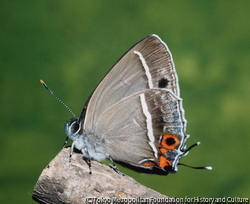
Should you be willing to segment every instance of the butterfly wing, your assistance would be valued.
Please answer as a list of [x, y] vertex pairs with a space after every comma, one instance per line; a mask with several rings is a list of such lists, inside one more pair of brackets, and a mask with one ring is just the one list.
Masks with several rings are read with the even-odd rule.
[[89, 149], [97, 148], [101, 149], [102, 154], [115, 160], [127, 163], [132, 165], [151, 169], [155, 167], [171, 172], [177, 171], [177, 164], [179, 160], [183, 155], [183, 148], [186, 138], [185, 131], [186, 123], [179, 94], [178, 80], [170, 51], [164, 42], [157, 35], [150, 35], [142, 40], [130, 49], [114, 66], [99, 84], [93, 93], [79, 119], [79, 123], [83, 125], [84, 135], [96, 141], [93, 147], [89, 147]]
[[173, 171], [177, 171], [177, 164], [179, 160], [183, 156], [183, 145], [187, 137], [184, 132], [185, 132], [186, 121], [183, 115], [182, 100], [166, 89], [145, 89], [147, 90], [140, 91], [122, 99], [104, 111], [98, 119], [93, 129], [95, 134], [99, 136], [99, 143], [110, 157], [115, 160], [127, 163], [139, 167], [148, 168], [157, 167], [164, 170]]
[[[185, 150], [185, 143], [189, 135], [185, 134], [186, 122], [182, 105], [182, 100], [179, 96], [179, 91], [178, 80], [171, 54], [166, 45], [157, 35], [150, 35], [142, 40], [133, 47], [120, 59], [99, 84], [85, 105], [80, 118], [75, 118], [66, 123], [65, 131], [67, 136], [73, 140], [71, 151], [75, 148], [81, 151], [90, 167], [90, 159], [103, 160], [108, 158], [135, 166], [150, 170], [154, 169], [163, 170], [164, 174], [177, 172], [177, 165], [185, 165], [179, 162], [180, 158], [188, 154], [189, 150], [200, 143], [193, 144]], [[198, 169], [212, 169], [212, 167], [191, 167]], [[152, 173], [162, 174], [162, 172], [157, 171]]]
[[135, 93], [146, 89], [155, 88], [165, 88], [177, 96], [179, 96], [178, 80], [171, 54], [166, 44], [156, 35], [150, 35], [139, 42], [135, 45], [117, 62], [100, 83], [95, 90], [89, 100], [87, 110], [82, 112], [79, 120], [85, 120], [83, 129], [86, 131], [91, 131], [94, 126], [103, 112], [108, 109], [108, 108], [122, 99]]

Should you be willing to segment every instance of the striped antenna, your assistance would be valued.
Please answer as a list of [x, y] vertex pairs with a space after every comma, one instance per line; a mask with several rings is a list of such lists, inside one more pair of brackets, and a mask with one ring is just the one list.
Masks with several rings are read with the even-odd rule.
[[55, 96], [54, 92], [50, 89], [49, 88], [43, 80], [40, 80], [40, 82], [48, 92], [54, 96], [68, 111], [74, 116], [72, 117], [77, 117], [75, 115], [69, 107], [56, 95]]

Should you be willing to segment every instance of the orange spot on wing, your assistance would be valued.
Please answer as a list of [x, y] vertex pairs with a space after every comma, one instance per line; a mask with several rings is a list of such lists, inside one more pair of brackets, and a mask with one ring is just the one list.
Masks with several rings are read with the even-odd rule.
[[147, 163], [143, 164], [143, 166], [148, 167], [152, 166], [156, 166], [156, 164], [152, 162]]
[[163, 154], [168, 153], [166, 152], [170, 151], [165, 148], [159, 148], [160, 153]]
[[159, 165], [157, 165], [161, 168], [164, 168], [168, 166], [171, 166], [171, 162], [163, 156], [160, 156], [159, 159]]
[[[167, 149], [167, 150], [165, 151], [174, 149], [179, 145], [180, 141], [178, 137], [174, 135], [164, 135], [163, 134], [162, 139], [160, 143], [161, 146]], [[159, 150], [162, 151], [161, 149], [164, 149], [162, 148]]]

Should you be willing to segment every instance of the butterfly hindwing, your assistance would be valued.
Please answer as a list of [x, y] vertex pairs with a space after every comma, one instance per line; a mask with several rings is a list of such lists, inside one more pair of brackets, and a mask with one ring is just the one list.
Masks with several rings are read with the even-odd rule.
[[[107, 109], [101, 115], [93, 128], [94, 134], [98, 135], [99, 144], [107, 151], [105, 153], [115, 160], [127, 163], [136, 166], [143, 166], [149, 168], [153, 166], [145, 166], [145, 164], [152, 163], [159, 167], [164, 169], [166, 165], [171, 165], [177, 162], [181, 156], [182, 152], [180, 151], [183, 147], [182, 145], [186, 137], [184, 133], [186, 122], [179, 109], [181, 106], [181, 99], [178, 98], [172, 93], [166, 89], [148, 89], [143, 91], [137, 92], [129, 96], [124, 98]], [[164, 135], [170, 135], [175, 138], [177, 144], [172, 144], [175, 148], [168, 147], [165, 143], [161, 144]], [[160, 166], [159, 158], [163, 154], [165, 163]], [[117, 154], [117, 152], [122, 152], [122, 154]], [[159, 151], [162, 147], [162, 152]]]

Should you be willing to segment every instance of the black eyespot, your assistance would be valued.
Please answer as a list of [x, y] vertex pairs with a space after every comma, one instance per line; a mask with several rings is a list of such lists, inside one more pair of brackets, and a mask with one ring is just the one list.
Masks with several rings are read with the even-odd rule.
[[170, 137], [166, 139], [166, 144], [170, 146], [174, 144], [176, 143], [174, 142], [176, 142], [174, 138]]
[[167, 86], [169, 82], [169, 80], [164, 78], [163, 78], [159, 80], [158, 85], [159, 88], [163, 88], [167, 87]]

